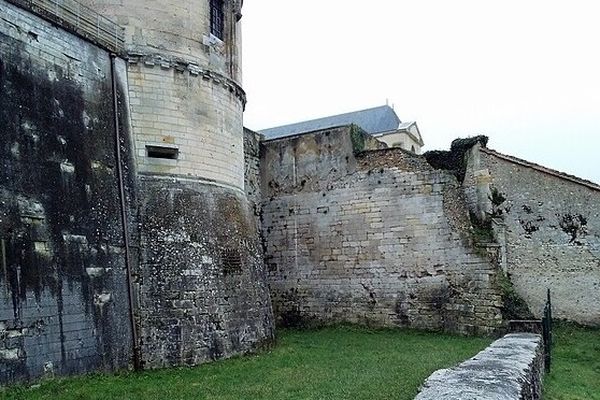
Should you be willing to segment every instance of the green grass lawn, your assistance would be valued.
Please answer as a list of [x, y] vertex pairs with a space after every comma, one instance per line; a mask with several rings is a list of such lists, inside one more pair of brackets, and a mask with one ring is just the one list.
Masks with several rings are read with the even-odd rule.
[[[272, 350], [256, 355], [227, 360], [191, 368], [91, 376], [45, 381], [38, 388], [14, 387], [0, 393], [0, 399], [201, 399], [235, 400], [258, 399], [371, 399], [413, 399], [422, 383], [434, 370], [454, 365], [475, 354], [490, 343], [490, 339], [457, 337], [448, 335], [400, 330], [371, 330], [349, 327], [342, 327], [311, 331], [280, 330], [278, 343]], [[585, 329], [569, 325], [558, 325], [555, 330], [555, 343], [552, 372], [544, 377], [544, 400], [600, 400], [600, 330]]]
[[600, 329], [586, 329], [569, 325], [559, 324], [554, 331], [554, 348], [551, 372], [544, 379], [544, 400], [600, 400]]
[[311, 331], [279, 331], [278, 343], [272, 350], [256, 355], [227, 360], [192, 368], [106, 375], [95, 375], [79, 378], [60, 379], [43, 382], [39, 388], [12, 388], [0, 394], [0, 398], [11, 399], [216, 399], [222, 400], [271, 399], [370, 399], [413, 399], [423, 381], [435, 370], [453, 365], [475, 354], [490, 343], [491, 339], [457, 337], [448, 335], [399, 330], [372, 330], [343, 327]]

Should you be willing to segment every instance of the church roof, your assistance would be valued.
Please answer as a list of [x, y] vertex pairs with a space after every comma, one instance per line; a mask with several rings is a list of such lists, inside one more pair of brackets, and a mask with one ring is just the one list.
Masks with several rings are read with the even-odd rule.
[[302, 122], [271, 128], [258, 131], [268, 139], [272, 139], [340, 126], [356, 124], [368, 133], [373, 134], [387, 131], [396, 130], [401, 122], [394, 110], [389, 106], [385, 105], [368, 109], [331, 116]]

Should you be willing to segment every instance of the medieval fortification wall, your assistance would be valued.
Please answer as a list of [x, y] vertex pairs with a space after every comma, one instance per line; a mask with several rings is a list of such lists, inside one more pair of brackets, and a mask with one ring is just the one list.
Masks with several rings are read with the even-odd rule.
[[[245, 95], [239, 83], [239, 6], [233, 1], [223, 2], [222, 40], [211, 35], [209, 1], [197, 1], [169, 9], [163, 2], [89, 2], [90, 9], [68, 0], [55, 9], [43, 9], [43, 1], [1, 1], [0, 82], [2, 114], [0, 233], [1, 286], [4, 293], [0, 306], [0, 383], [32, 378], [48, 373], [70, 374], [103, 369], [189, 365], [246, 352], [273, 338], [273, 320], [255, 209], [246, 197], [242, 117]], [[73, 24], [98, 12], [125, 25], [124, 43], [110, 46], [90, 28]], [[121, 164], [116, 153], [116, 132], [119, 136]]]
[[[600, 212], [597, 185], [488, 150], [479, 139], [463, 141], [459, 152], [439, 152], [428, 158], [385, 147], [353, 125], [268, 141], [241, 125], [246, 98], [241, 86], [240, 35], [241, 1], [175, 1], [65, 0], [49, 8], [44, 0], [0, 0], [0, 309], [0, 384], [55, 374], [73, 374], [97, 370], [192, 365], [249, 351], [274, 337], [273, 307], [279, 324], [300, 325], [346, 322], [488, 334], [501, 327], [506, 304], [505, 275], [535, 315], [539, 315], [547, 287], [553, 290], [556, 316], [592, 325], [600, 324]], [[482, 240], [472, 226], [488, 221], [490, 237]]]
[[546, 297], [547, 288], [551, 290], [555, 317], [597, 326], [600, 322], [600, 186], [538, 165], [493, 151], [477, 143], [465, 154], [466, 171], [464, 187], [469, 194], [471, 209], [477, 213], [493, 217], [495, 236], [503, 248], [504, 267], [516, 290], [527, 303], [535, 316], [540, 317]]
[[[2, 138], [0, 146], [0, 357], [0, 382], [10, 382], [52, 373], [67, 374], [127, 367], [132, 353], [124, 246], [118, 185], [114, 112], [127, 116], [124, 102], [115, 110], [113, 104], [112, 73], [122, 84], [126, 73], [124, 61], [117, 61], [115, 70], [111, 72], [111, 60], [108, 52], [54, 26], [50, 23], [6, 2], [0, 2], [0, 127]], [[124, 167], [132, 163], [127, 139], [123, 144]], [[126, 96], [126, 82], [117, 88], [119, 96]], [[133, 177], [125, 174], [125, 178], [129, 183]]]
[[485, 250], [479, 251], [473, 246], [468, 217], [460, 186], [450, 173], [433, 170], [422, 157], [409, 154], [398, 149], [367, 150], [362, 142], [366, 139], [351, 126], [292, 137], [266, 141], [262, 143], [261, 171], [263, 194], [263, 230], [273, 305], [277, 320], [284, 325], [344, 322], [364, 323], [379, 326], [399, 326], [469, 333], [492, 332], [500, 323], [501, 296], [496, 284], [497, 268], [487, 257]]

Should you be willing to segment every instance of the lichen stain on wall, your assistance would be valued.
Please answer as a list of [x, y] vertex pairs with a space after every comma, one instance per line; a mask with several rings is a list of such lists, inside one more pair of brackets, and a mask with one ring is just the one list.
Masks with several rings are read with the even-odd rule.
[[551, 289], [554, 317], [589, 325], [598, 325], [600, 321], [600, 239], [600, 187], [593, 183], [523, 160], [496, 152], [485, 147], [487, 141], [471, 143], [472, 148], [462, 153], [466, 166], [463, 186], [470, 210], [476, 214], [483, 215], [492, 222], [489, 226], [503, 253], [503, 268], [511, 284], [510, 295], [521, 297], [535, 317], [541, 317], [546, 299], [547, 290]]
[[[0, 287], [6, 295], [0, 303], [0, 319], [4, 326], [0, 335], [1, 359], [0, 382], [54, 373], [66, 374], [116, 365], [127, 365], [129, 351], [124, 340], [129, 334], [126, 323], [115, 322], [114, 317], [125, 311], [120, 303], [124, 302], [122, 239], [115, 171], [112, 93], [108, 73], [109, 59], [106, 53], [95, 53], [98, 70], [86, 76], [89, 71], [80, 70], [79, 81], [72, 79], [74, 71], [65, 69], [64, 64], [48, 62], [39, 56], [39, 44], [35, 41], [30, 45], [5, 35], [0, 51], [0, 121], [2, 140], [0, 147], [0, 258], [1, 262]], [[37, 29], [42, 40], [43, 32]]]

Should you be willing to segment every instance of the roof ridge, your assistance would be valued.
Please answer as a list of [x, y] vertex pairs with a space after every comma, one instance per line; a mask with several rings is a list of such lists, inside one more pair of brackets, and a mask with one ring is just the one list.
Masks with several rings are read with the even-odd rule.
[[388, 105], [382, 105], [365, 109], [347, 112], [293, 123], [259, 130], [260, 133], [264, 134], [267, 138], [271, 138], [296, 134], [314, 130], [325, 129], [334, 126], [339, 126], [353, 124], [359, 125], [362, 129], [371, 134], [397, 128], [401, 121], [393, 108]]

